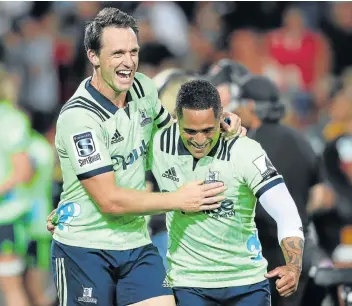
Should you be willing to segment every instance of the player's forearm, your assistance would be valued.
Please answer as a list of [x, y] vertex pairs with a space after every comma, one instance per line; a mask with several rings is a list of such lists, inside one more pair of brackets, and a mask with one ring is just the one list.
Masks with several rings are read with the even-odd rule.
[[302, 269], [302, 262], [304, 246], [304, 241], [302, 238], [298, 237], [288, 237], [283, 239], [281, 243], [281, 247], [286, 263], [286, 265], [288, 265], [300, 272]]
[[15, 155], [14, 155], [12, 159], [12, 167], [13, 169], [7, 180], [0, 184], [0, 195], [2, 195], [10, 191], [18, 185], [18, 184], [23, 183], [28, 183], [31, 179], [33, 175], [33, 170], [30, 164], [29, 159], [26, 153], [19, 153]]
[[108, 199], [102, 202], [104, 203], [100, 206], [103, 213], [115, 214], [153, 214], [170, 211], [178, 209], [177, 204], [177, 195], [174, 193], [152, 193], [134, 190], [133, 189], [117, 188], [116, 192], [115, 192], [106, 198]]

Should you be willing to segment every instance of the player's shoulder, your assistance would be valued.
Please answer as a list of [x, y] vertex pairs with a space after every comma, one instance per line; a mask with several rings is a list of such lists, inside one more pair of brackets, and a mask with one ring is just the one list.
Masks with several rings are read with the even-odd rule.
[[153, 143], [154, 151], [156, 151], [164, 153], [170, 155], [176, 155], [177, 152], [178, 142], [181, 141], [179, 135], [179, 131], [177, 122], [173, 122], [169, 127], [157, 130], [155, 134], [154, 133]]
[[152, 97], [157, 96], [157, 89], [155, 84], [151, 78], [142, 73], [136, 72], [134, 79], [134, 81], [132, 87], [136, 92], [139, 97]]
[[89, 90], [89, 86], [90, 77], [83, 80], [80, 84], [75, 92], [66, 103], [62, 107], [58, 119], [58, 124], [63, 122], [67, 123], [82, 122], [86, 120], [91, 121], [95, 121], [99, 123], [103, 122], [109, 119], [111, 115], [105, 108], [98, 103]]
[[262, 148], [260, 144], [256, 141], [246, 136], [240, 136], [228, 141], [228, 149], [231, 155], [234, 159], [246, 157], [246, 156], [249, 157], [256, 154], [258, 152], [262, 152]]
[[73, 124], [84, 124], [87, 122], [92, 122], [100, 124], [110, 118], [110, 114], [101, 106], [95, 100], [86, 88], [90, 78], [86, 78], [80, 84], [75, 92], [62, 107], [59, 114], [57, 122], [57, 126], [69, 126]]

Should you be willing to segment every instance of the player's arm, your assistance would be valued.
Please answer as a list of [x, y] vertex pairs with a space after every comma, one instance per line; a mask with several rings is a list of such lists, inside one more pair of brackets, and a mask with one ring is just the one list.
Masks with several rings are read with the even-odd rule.
[[176, 192], [168, 194], [154, 193], [148, 193], [131, 189], [123, 188], [116, 185], [112, 163], [102, 128], [99, 124], [90, 118], [75, 120], [67, 116], [66, 120], [61, 120], [58, 125], [58, 150], [64, 149], [70, 161], [72, 167], [81, 183], [95, 202], [96, 202], [103, 213], [112, 214], [138, 214], [161, 211], [177, 210], [194, 211], [212, 209], [219, 206], [218, 202], [222, 200], [223, 196], [215, 196], [219, 193], [223, 192], [224, 188], [221, 184], [214, 184], [210, 186], [202, 185], [201, 182], [195, 182], [184, 186]]
[[12, 155], [11, 158], [11, 168], [12, 170], [10, 175], [0, 186], [0, 195], [5, 194], [15, 188], [18, 184], [23, 183], [28, 183], [32, 177], [34, 172], [32, 168], [28, 154], [25, 152], [20, 152]]
[[296, 205], [286, 186], [282, 177], [278, 173], [265, 152], [258, 143], [252, 141], [248, 141], [248, 154], [244, 155], [242, 173], [244, 179], [255, 195], [262, 206], [277, 223], [278, 235], [278, 240], [286, 260], [286, 265], [275, 269], [266, 274], [267, 278], [276, 277], [280, 278], [277, 282], [277, 289], [282, 296], [290, 296], [297, 288], [298, 282], [302, 267], [302, 262], [304, 239], [302, 224]]
[[0, 196], [10, 191], [14, 188], [21, 183], [25, 183], [29, 182], [32, 177], [34, 172], [32, 168], [29, 156], [27, 152], [30, 141], [30, 132], [28, 122], [20, 116], [14, 116], [9, 122], [9, 127], [6, 132], [8, 135], [6, 146], [6, 148], [11, 155], [11, 172], [7, 179], [2, 183], [0, 185]]

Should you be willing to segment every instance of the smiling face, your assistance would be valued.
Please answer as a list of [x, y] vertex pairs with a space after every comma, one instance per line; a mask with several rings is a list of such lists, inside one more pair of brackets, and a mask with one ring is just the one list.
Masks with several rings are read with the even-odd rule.
[[207, 155], [215, 145], [220, 135], [220, 115], [219, 118], [215, 117], [213, 109], [209, 108], [210, 109], [203, 110], [183, 109], [181, 118], [178, 118], [180, 134], [182, 140], [184, 144], [187, 149], [195, 158], [199, 159]]
[[98, 68], [97, 70], [104, 83], [116, 92], [125, 92], [131, 88], [136, 71], [138, 67], [139, 55], [139, 47], [137, 37], [133, 30], [130, 28], [105, 27], [103, 30], [101, 37], [101, 45], [99, 54], [97, 54], [91, 50], [88, 51], [88, 56], [93, 65]]

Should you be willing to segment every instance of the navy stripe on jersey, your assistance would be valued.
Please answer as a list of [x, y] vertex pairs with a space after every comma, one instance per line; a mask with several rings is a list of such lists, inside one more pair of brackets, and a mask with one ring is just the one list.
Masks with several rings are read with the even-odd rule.
[[90, 171], [82, 174], [77, 175], [77, 177], [79, 180], [83, 180], [88, 179], [95, 176], [105, 173], [113, 171], [113, 166], [111, 165], [107, 166], [106, 166], [96, 169]]
[[175, 155], [176, 151], [176, 132], [177, 126], [178, 125], [174, 124], [172, 126], [172, 150], [171, 154], [174, 155]]
[[142, 97], [146, 96], [145, 95], [143, 88], [141, 84], [137, 78], [134, 79], [134, 80], [137, 84], [138, 86]]
[[[162, 133], [160, 139], [160, 150], [164, 152], [169, 154], [174, 155], [176, 154], [177, 140], [176, 138], [177, 124], [173, 124], [173, 125], [165, 129]], [[182, 141], [181, 139], [178, 141]]]
[[80, 108], [78, 107], [84, 108], [93, 112], [103, 121], [110, 118], [110, 115], [102, 108], [93, 102], [83, 97], [80, 96], [68, 101], [63, 107], [60, 114], [67, 110], [71, 108]]
[[138, 90], [136, 85], [135, 84], [134, 82], [132, 86], [135, 92], [136, 93], [138, 98], [140, 99], [141, 97], [141, 95]]
[[165, 137], [167, 130], [166, 128], [162, 133], [160, 139], [160, 150], [164, 152], [165, 144], [164, 146], [165, 142]]
[[165, 111], [165, 109], [162, 105], [161, 108], [158, 114], [154, 119], [154, 121], [158, 120], [163, 114]]
[[222, 153], [221, 160], [225, 160], [226, 155], [227, 151], [227, 147], [228, 143], [227, 141], [224, 141], [224, 149]]
[[231, 151], [232, 147], [238, 139], [240, 137], [238, 136], [236, 137], [232, 140], [231, 141], [228, 146], [227, 159], [227, 161], [230, 161], [231, 157]]
[[157, 126], [158, 129], [162, 128], [168, 124], [170, 122], [171, 118], [170, 114], [168, 114], [167, 118], [162, 122], [159, 124]]
[[98, 112], [91, 108], [84, 105], [78, 103], [74, 103], [74, 105], [66, 107], [66, 108], [62, 110], [60, 114], [61, 114], [65, 111], [69, 109], [78, 108], [82, 108], [90, 111], [94, 113], [103, 121], [105, 121], [105, 120]]
[[221, 140], [220, 149], [220, 151], [217, 156], [217, 159], [220, 159], [223, 151], [224, 149], [224, 143], [225, 141], [223, 137]]
[[171, 127], [170, 127], [165, 130], [167, 130], [166, 135], [166, 153], [170, 153], [170, 148], [171, 132]]
[[271, 181], [267, 184], [262, 187], [256, 192], [255, 196], [259, 199], [261, 195], [262, 195], [267, 191], [273, 187], [281, 183], [285, 183], [284, 182], [283, 178], [280, 177]]
[[105, 117], [107, 118], [105, 119], [109, 119], [110, 117], [110, 116], [101, 106], [86, 98], [82, 96], [78, 96], [70, 100], [65, 104], [63, 108], [65, 108], [65, 106], [71, 104], [71, 102], [73, 102], [77, 100], [83, 100], [82, 103], [84, 102], [89, 105], [95, 109]]
[[91, 101], [84, 97], [80, 96], [81, 97], [78, 97], [97, 109], [108, 119], [110, 118], [110, 116], [103, 108]]

